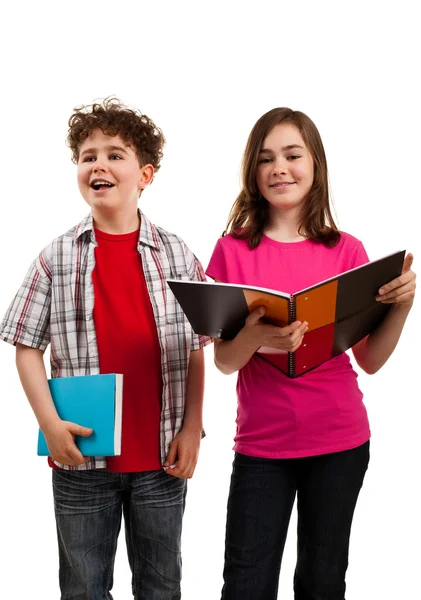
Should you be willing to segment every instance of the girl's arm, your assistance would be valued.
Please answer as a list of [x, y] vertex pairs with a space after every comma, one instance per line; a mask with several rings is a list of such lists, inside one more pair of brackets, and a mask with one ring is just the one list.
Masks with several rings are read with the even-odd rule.
[[74, 435], [90, 436], [92, 430], [60, 419], [55, 408], [50, 392], [43, 358], [43, 354], [41, 350], [29, 347], [18, 343], [16, 347], [16, 363], [21, 382], [26, 395], [38, 421], [39, 425], [45, 436], [50, 454], [57, 462], [68, 465], [79, 465], [87, 462], [88, 458], [83, 457], [74, 442]]
[[265, 311], [264, 307], [258, 307], [247, 317], [245, 325], [233, 340], [225, 341], [215, 339], [214, 344], [214, 356], [215, 364], [220, 371], [225, 374], [231, 374], [245, 366], [255, 352], [262, 346], [272, 347], [290, 352], [293, 352], [301, 345], [304, 333], [307, 329], [307, 322], [302, 323], [297, 321], [286, 327], [279, 327], [263, 323], [261, 319], [264, 315]]
[[374, 374], [384, 365], [393, 352], [399, 340], [405, 322], [413, 303], [416, 285], [415, 281], [416, 275], [411, 269], [413, 258], [413, 254], [408, 254], [405, 258], [401, 276], [381, 288], [376, 300], [393, 305], [383, 321], [374, 332], [355, 345], [352, 350], [358, 365], [368, 374]]

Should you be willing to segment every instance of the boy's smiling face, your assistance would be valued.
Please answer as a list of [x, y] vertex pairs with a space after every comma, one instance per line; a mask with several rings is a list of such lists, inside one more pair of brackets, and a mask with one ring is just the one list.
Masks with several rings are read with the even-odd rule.
[[120, 136], [110, 136], [105, 134], [99, 129], [95, 129], [80, 146], [77, 167], [78, 186], [84, 199], [94, 212], [116, 213], [120, 214], [136, 212], [138, 200], [141, 191], [151, 182], [154, 172], [153, 166], [149, 164], [142, 167], [134, 150], [124, 142]]

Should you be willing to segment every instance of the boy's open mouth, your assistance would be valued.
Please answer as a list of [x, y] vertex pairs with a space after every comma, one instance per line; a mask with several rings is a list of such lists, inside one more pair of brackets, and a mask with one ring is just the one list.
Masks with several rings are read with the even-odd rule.
[[90, 185], [91, 188], [97, 191], [103, 189], [114, 187], [114, 184], [111, 183], [104, 180], [97, 179], [97, 180], [92, 181]]

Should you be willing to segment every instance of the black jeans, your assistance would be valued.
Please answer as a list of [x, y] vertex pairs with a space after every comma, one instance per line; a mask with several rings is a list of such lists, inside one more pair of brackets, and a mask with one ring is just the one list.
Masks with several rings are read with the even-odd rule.
[[276, 600], [281, 562], [292, 508], [297, 493], [298, 530], [297, 561], [294, 578], [294, 596], [296, 600], [344, 600], [350, 531], [355, 506], [369, 461], [369, 441], [356, 449], [319, 456], [295, 459], [265, 459], [235, 454], [228, 504], [224, 576], [222, 600]]

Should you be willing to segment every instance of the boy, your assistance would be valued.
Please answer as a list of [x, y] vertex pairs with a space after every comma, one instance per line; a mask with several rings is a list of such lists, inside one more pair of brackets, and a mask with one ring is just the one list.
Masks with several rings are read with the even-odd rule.
[[[128, 556], [133, 576], [132, 583], [134, 599], [173, 600], [180, 598], [181, 563], [180, 550], [181, 527], [187, 480], [194, 473], [201, 438], [204, 371], [203, 347], [211, 340], [195, 335], [166, 284], [166, 277], [206, 280], [201, 265], [180, 238], [153, 225], [137, 207], [139, 195], [150, 184], [162, 158], [163, 134], [148, 117], [111, 99], [75, 110], [69, 121], [68, 143], [77, 167], [78, 187], [92, 214], [46, 247], [32, 264], [23, 283], [0, 325], [0, 339], [16, 345], [18, 371], [26, 394], [48, 443], [52, 468], [55, 511], [59, 546], [61, 599], [95, 600], [112, 597], [113, 567], [122, 512], [124, 512]], [[49, 389], [42, 353], [51, 342], [51, 377], [61, 377], [107, 373], [124, 374], [122, 453], [116, 457], [83, 457], [75, 444], [75, 435], [88, 436], [93, 432], [79, 424], [59, 420]]]

